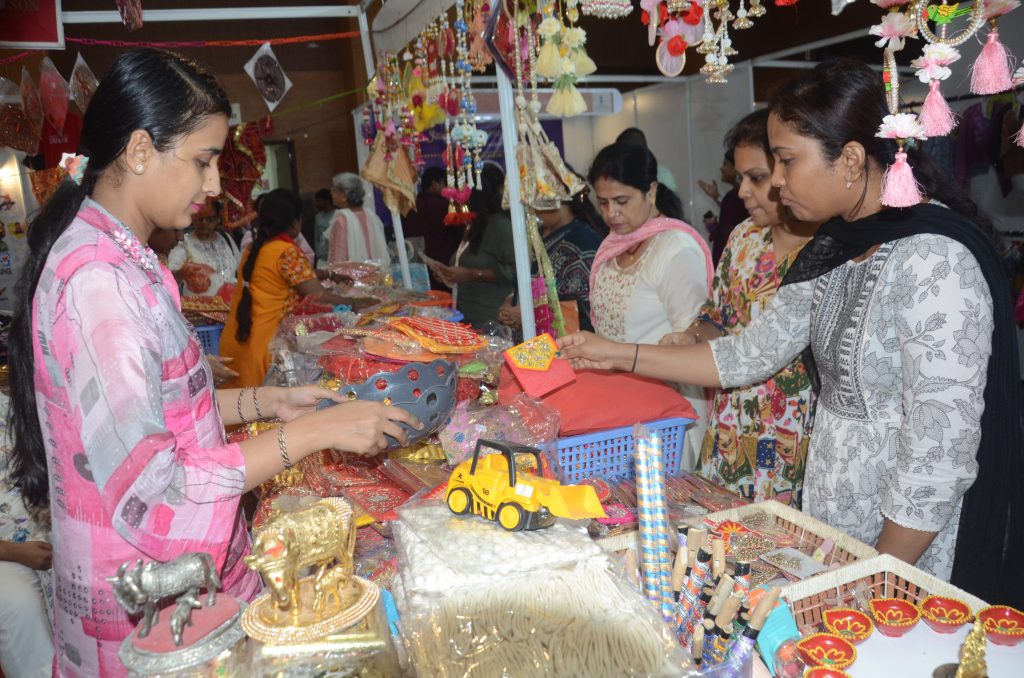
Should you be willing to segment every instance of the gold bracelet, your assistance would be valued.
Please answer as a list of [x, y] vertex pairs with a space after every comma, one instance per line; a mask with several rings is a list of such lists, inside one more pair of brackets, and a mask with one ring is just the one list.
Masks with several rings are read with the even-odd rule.
[[278, 438], [278, 442], [280, 455], [284, 464], [285, 468], [289, 468], [293, 466], [289, 456], [284, 434], [284, 423], [279, 427]]

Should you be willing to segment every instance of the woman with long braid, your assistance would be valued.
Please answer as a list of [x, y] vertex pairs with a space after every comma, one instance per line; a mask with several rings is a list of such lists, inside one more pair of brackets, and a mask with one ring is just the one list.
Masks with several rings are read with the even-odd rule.
[[269, 369], [270, 362], [269, 345], [284, 316], [291, 311], [302, 297], [309, 296], [331, 305], [350, 304], [354, 301], [325, 290], [318, 278], [329, 275], [327, 271], [313, 269], [295, 240], [301, 228], [302, 203], [299, 197], [287, 189], [274, 189], [261, 200], [253, 243], [242, 255], [236, 289], [232, 301], [231, 310], [220, 341], [220, 354], [234, 359], [232, 366], [239, 374], [239, 378], [225, 386], [243, 387], [261, 385]]

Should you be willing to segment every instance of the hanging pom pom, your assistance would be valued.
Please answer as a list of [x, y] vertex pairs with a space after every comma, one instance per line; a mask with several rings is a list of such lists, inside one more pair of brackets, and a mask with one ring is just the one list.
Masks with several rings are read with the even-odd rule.
[[1012, 85], [1010, 77], [1010, 55], [1007, 49], [999, 39], [998, 30], [994, 27], [989, 33], [986, 42], [973, 67], [970, 91], [975, 94], [986, 95], [999, 93], [1010, 89]]
[[922, 201], [922, 194], [908, 162], [906, 152], [901, 148], [896, 154], [894, 163], [887, 169], [883, 178], [882, 192], [880, 200], [883, 205], [891, 207], [908, 207], [918, 204]]
[[554, 79], [558, 77], [561, 71], [561, 65], [562, 59], [560, 55], [558, 47], [552, 39], [542, 44], [536, 64], [536, 73], [540, 76], [549, 79]]
[[575, 72], [578, 77], [584, 77], [593, 74], [597, 69], [595, 62], [589, 56], [585, 49], [580, 48], [573, 51], [571, 57], [573, 63], [575, 67]]
[[948, 135], [956, 125], [956, 119], [948, 104], [939, 90], [940, 81], [932, 80], [929, 84], [929, 92], [923, 104], [920, 118], [928, 137]]
[[584, 113], [587, 109], [586, 103], [582, 96], [574, 85], [569, 85], [553, 92], [546, 109], [549, 114], [560, 117], [570, 117]]

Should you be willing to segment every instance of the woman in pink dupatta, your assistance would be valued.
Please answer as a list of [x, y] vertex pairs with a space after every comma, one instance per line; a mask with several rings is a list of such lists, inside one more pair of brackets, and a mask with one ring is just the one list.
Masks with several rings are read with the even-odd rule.
[[[619, 342], [656, 344], [665, 335], [686, 329], [696, 320], [702, 305], [708, 296], [713, 273], [711, 253], [706, 242], [694, 229], [683, 221], [680, 200], [671, 190], [657, 182], [657, 160], [645, 146], [617, 143], [600, 150], [587, 177], [594, 188], [600, 210], [610, 230], [595, 256], [590, 279], [592, 320], [596, 333]], [[680, 390], [697, 411], [698, 417], [688, 430], [681, 469], [693, 470], [706, 426], [707, 401], [704, 389], [683, 385]]]

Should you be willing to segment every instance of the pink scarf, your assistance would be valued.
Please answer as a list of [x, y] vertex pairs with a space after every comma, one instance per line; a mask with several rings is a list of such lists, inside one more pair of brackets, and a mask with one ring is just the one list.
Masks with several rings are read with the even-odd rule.
[[690, 235], [699, 245], [704, 255], [708, 288], [710, 292], [714, 271], [711, 252], [706, 242], [694, 228], [682, 221], [665, 217], [655, 217], [634, 231], [624, 235], [620, 235], [612, 232], [602, 242], [595, 256], [590, 273], [590, 291], [594, 290], [598, 272], [605, 263], [636, 245], [645, 241], [664, 231], [677, 230]]

